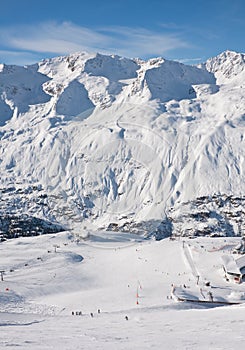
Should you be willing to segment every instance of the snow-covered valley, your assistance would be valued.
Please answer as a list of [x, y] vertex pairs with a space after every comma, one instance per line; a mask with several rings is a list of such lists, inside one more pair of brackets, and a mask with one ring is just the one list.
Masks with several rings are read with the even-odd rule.
[[[69, 233], [64, 233], [14, 239], [1, 243], [0, 254], [1, 269], [5, 271], [0, 286], [0, 348], [39, 349], [106, 349], [110, 348], [125, 349], [156, 349], [160, 347], [178, 349], [242, 349], [244, 341], [244, 318], [245, 285], [225, 281], [221, 256], [229, 253], [238, 244], [239, 238], [201, 238], [193, 240], [143, 240], [137, 235], [108, 232], [90, 232], [90, 240], [77, 240]], [[201, 300], [208, 300], [208, 293], [212, 291], [214, 302], [205, 304], [177, 302], [171, 297], [172, 283], [181, 295], [196, 296]], [[219, 301], [238, 304], [227, 306], [215, 304]], [[197, 286], [197, 271], [200, 276]]]

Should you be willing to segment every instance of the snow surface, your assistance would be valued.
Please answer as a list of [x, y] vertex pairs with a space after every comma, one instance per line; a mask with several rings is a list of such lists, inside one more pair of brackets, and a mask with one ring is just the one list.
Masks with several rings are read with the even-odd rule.
[[[197, 67], [189, 66], [159, 58], [147, 61], [97, 54], [79, 53], [47, 60], [25, 67], [0, 65], [0, 225], [19, 217], [36, 217], [63, 225], [67, 232], [9, 240], [0, 243], [0, 271], [5, 271], [0, 286], [0, 348], [39, 349], [160, 349], [240, 349], [244, 347], [244, 313], [245, 287], [225, 280], [221, 256], [230, 254], [239, 242], [239, 237], [187, 239], [154, 241], [144, 239], [165, 217], [170, 207], [177, 237], [189, 229], [189, 222], [181, 224], [183, 217], [195, 218], [199, 217], [198, 228], [214, 227], [222, 223], [222, 233], [232, 232], [238, 235], [244, 232], [244, 132], [245, 128], [244, 105], [244, 55], [228, 51]], [[179, 298], [198, 300], [203, 303], [175, 302]], [[15, 221], [12, 230], [18, 235], [20, 228]], [[128, 227], [129, 233], [121, 232], [119, 227]], [[104, 231], [109, 226], [118, 232]], [[210, 291], [215, 302], [210, 303]]]
[[[237, 238], [181, 240], [163, 240], [158, 242], [140, 239], [137, 235], [108, 232], [86, 232], [90, 234], [90, 240], [77, 240], [69, 233], [65, 232], [57, 235], [45, 235], [37, 237], [20, 238], [3, 242], [0, 247], [0, 268], [5, 270], [4, 279], [0, 284], [0, 348], [39, 349], [106, 349], [110, 348], [125, 349], [156, 349], [160, 347], [178, 349], [242, 349], [244, 341], [244, 318], [245, 285], [228, 282], [224, 279], [221, 256], [230, 252], [239, 243]], [[230, 306], [218, 306], [214, 304], [198, 304], [179, 302], [170, 299], [172, 284], [176, 286], [179, 296], [207, 300], [210, 289], [215, 301], [239, 302], [243, 304]], [[197, 272], [199, 277], [199, 284], [197, 284]], [[206, 286], [208, 281], [212, 286]]]
[[[222, 193], [240, 196], [244, 194], [244, 158], [244, 55], [227, 51], [199, 67], [189, 66], [176, 62], [158, 58], [147, 61], [97, 54], [79, 53], [68, 56], [45, 60], [33, 66], [21, 67], [3, 65], [0, 74], [0, 153], [1, 189], [16, 186], [16, 191], [23, 191], [30, 186], [41, 186], [49, 198], [45, 206], [22, 205], [26, 200], [15, 194], [5, 210], [13, 212], [19, 202], [18, 213], [29, 214], [59, 222], [66, 227], [75, 229], [81, 222], [92, 228], [106, 227], [108, 223], [159, 222], [165, 217], [166, 209], [178, 202], [185, 202], [200, 196]], [[29, 194], [28, 203], [34, 203], [34, 198]]]

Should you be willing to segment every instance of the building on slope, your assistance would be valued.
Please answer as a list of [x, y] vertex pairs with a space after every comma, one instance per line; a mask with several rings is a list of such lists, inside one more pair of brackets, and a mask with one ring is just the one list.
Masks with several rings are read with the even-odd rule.
[[237, 259], [236, 259], [231, 255], [223, 255], [222, 258], [223, 264], [223, 268], [225, 273], [225, 277], [228, 281], [232, 281], [240, 284], [245, 277], [245, 255], [242, 256]]

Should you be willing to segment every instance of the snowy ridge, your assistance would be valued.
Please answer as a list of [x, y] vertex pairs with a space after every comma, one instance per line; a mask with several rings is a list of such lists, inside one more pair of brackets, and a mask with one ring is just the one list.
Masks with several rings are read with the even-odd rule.
[[[164, 220], [168, 208], [182, 202], [187, 202], [199, 197], [222, 193], [239, 197], [244, 195], [245, 178], [244, 133], [245, 124], [244, 109], [244, 55], [227, 51], [198, 67], [189, 66], [159, 58], [146, 61], [99, 54], [79, 53], [47, 60], [31, 66], [23, 67], [0, 65], [0, 165], [1, 177], [0, 181], [2, 204], [6, 189], [15, 188], [3, 210], [39, 217], [75, 230], [81, 230], [81, 225], [106, 228], [111, 223], [119, 226], [131, 227], [143, 222], [155, 228]], [[45, 204], [24, 205], [25, 197], [24, 190], [30, 186], [41, 187], [46, 200]], [[35, 195], [28, 193], [28, 203], [37, 203]]]
[[214, 73], [216, 77], [219, 84], [227, 82], [228, 80], [232, 80], [236, 78], [238, 76], [242, 74], [244, 75], [245, 69], [244, 70], [245, 64], [245, 55], [241, 53], [232, 52], [227, 50], [216, 57], [214, 58], [209, 59], [206, 63], [206, 67], [208, 71]]

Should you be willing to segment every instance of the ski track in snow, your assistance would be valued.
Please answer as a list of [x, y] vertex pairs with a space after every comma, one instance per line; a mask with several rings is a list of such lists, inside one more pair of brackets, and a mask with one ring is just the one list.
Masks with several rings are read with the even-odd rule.
[[[0, 243], [0, 264], [6, 272], [0, 286], [0, 348], [17, 347], [21, 349], [51, 349], [55, 348], [66, 349], [105, 349], [115, 346], [119, 349], [146, 349], [163, 347], [177, 349], [205, 349], [210, 348], [239, 349], [243, 346], [244, 318], [244, 304], [236, 306], [220, 307], [200, 305], [191, 303], [176, 303], [170, 296], [172, 282], [177, 286], [177, 292], [183, 295], [201, 298], [200, 287], [205, 297], [209, 289], [204, 282], [211, 281], [213, 295], [218, 300], [233, 301], [232, 296], [243, 302], [245, 297], [245, 286], [226, 282], [222, 274], [220, 258], [224, 250], [236, 246], [240, 238], [201, 238], [193, 240], [184, 239], [184, 247], [192, 251], [191, 263], [192, 269], [184, 264], [183, 241], [164, 240], [158, 241], [137, 240], [137, 236], [104, 232], [92, 233], [89, 241], [78, 241], [65, 232], [60, 234], [16, 239]], [[196, 286], [196, 273], [200, 271], [202, 278]], [[82, 312], [81, 316], [72, 315], [72, 312]], [[15, 265], [17, 269], [11, 272], [8, 270]], [[59, 246], [55, 254], [54, 246]], [[52, 248], [51, 254], [46, 252]], [[80, 261], [77, 256], [84, 257]], [[42, 260], [36, 259], [42, 255]], [[28, 261], [28, 267], [23, 263]]]

